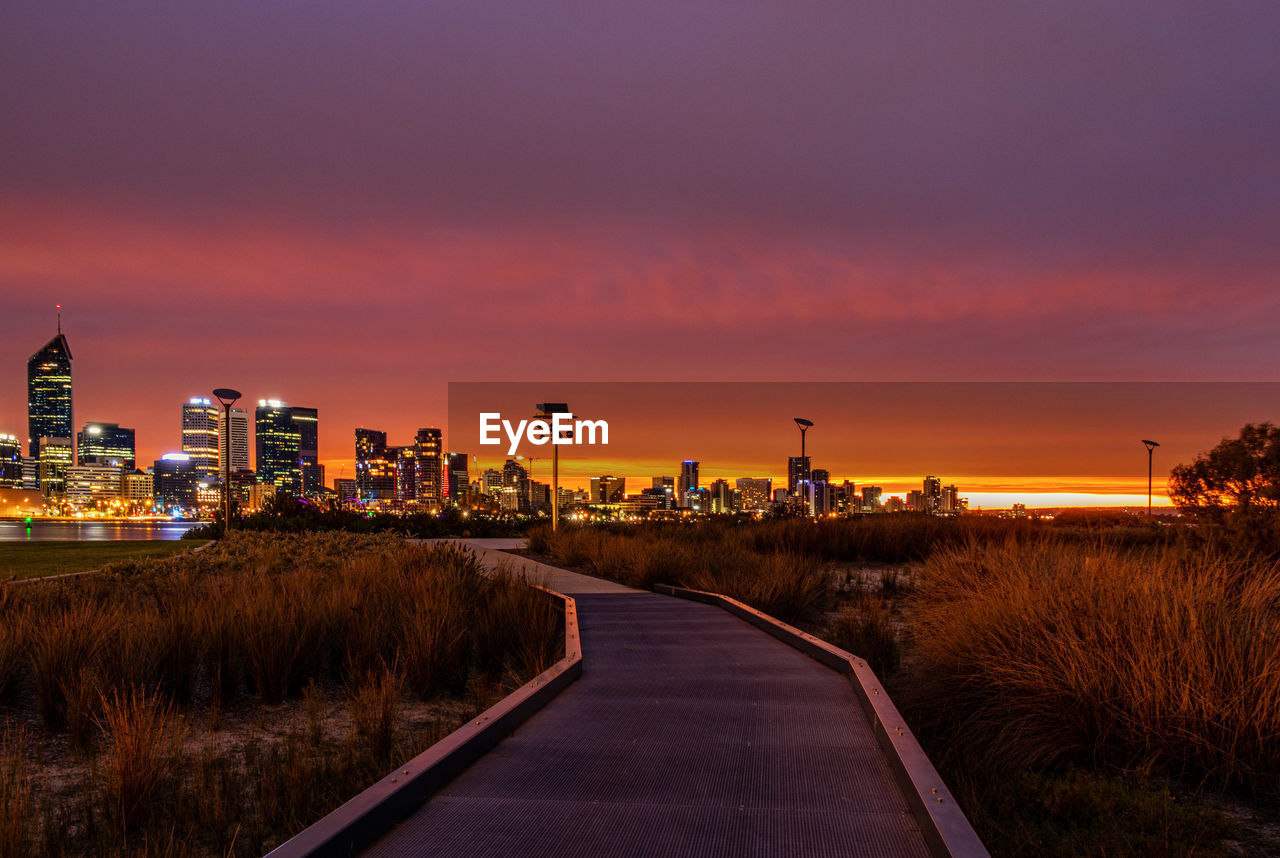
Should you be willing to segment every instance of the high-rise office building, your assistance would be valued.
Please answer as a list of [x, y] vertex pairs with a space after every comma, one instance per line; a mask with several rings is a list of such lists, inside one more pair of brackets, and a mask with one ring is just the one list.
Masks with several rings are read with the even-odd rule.
[[699, 487], [699, 461], [685, 460], [681, 464], [681, 470], [677, 485], [676, 499], [678, 507], [686, 508], [691, 506], [691, 493], [695, 493]]
[[447, 498], [449, 502], [456, 504], [464, 503], [467, 499], [470, 485], [468, 457], [466, 453], [448, 453], [445, 458], [448, 476], [447, 483]]
[[23, 460], [20, 441], [17, 437], [11, 434], [0, 433], [0, 488], [8, 488], [21, 489], [23, 485]]
[[38, 472], [39, 489], [45, 497], [62, 497], [65, 493], [65, 483], [66, 469], [74, 464], [73, 443], [70, 438], [54, 438], [45, 436], [39, 439]]
[[417, 499], [433, 506], [442, 505], [447, 489], [447, 483], [444, 467], [441, 430], [433, 427], [419, 428], [416, 435], [413, 448], [418, 468], [417, 477], [418, 484]]
[[396, 481], [394, 467], [387, 462], [386, 456], [387, 452], [386, 435], [385, 431], [361, 428], [356, 428], [355, 433], [355, 457], [357, 497], [362, 500], [389, 500], [394, 497]]
[[728, 481], [723, 479], [717, 479], [712, 481], [708, 488], [709, 499], [709, 511], [714, 514], [726, 514], [736, 511], [740, 502], [740, 495], [730, 487]]
[[195, 509], [197, 490], [201, 475], [188, 454], [182, 453], [167, 453], [154, 462], [152, 470], [154, 503], [161, 511], [189, 511]]
[[862, 506], [864, 510], [873, 511], [879, 509], [881, 504], [882, 490], [882, 486], [866, 485], [862, 491]]
[[230, 434], [230, 473], [250, 471], [249, 419], [246, 409], [233, 407], [230, 411], [228, 418], [220, 408], [218, 448], [219, 452], [219, 474], [226, 468], [222, 457], [228, 454], [228, 430]]
[[943, 496], [942, 484], [940, 478], [931, 475], [924, 478], [922, 490], [923, 500], [923, 511], [934, 513], [941, 512]]
[[419, 495], [418, 472], [418, 461], [414, 446], [395, 446], [386, 448], [385, 456], [387, 461], [392, 467], [395, 477], [394, 499], [398, 501], [412, 501], [418, 499]]
[[192, 467], [203, 477], [217, 477], [219, 464], [218, 429], [220, 408], [207, 398], [193, 397], [183, 404], [181, 410], [181, 452], [186, 454]]
[[810, 476], [812, 485], [810, 513], [816, 515], [826, 515], [834, 511], [834, 495], [833, 488], [830, 484], [830, 478], [829, 471], [822, 469], [812, 469]]
[[806, 456], [802, 458], [795, 455], [795, 457], [788, 457], [788, 483], [787, 490], [789, 495], [794, 496], [798, 495], [800, 485], [811, 466], [810, 457]]
[[741, 506], [744, 511], [762, 510], [768, 508], [772, 499], [772, 478], [738, 478], [735, 482], [735, 486], [740, 494]]
[[46, 437], [67, 439], [69, 444], [74, 435], [72, 393], [72, 358], [66, 338], [59, 326], [58, 334], [33, 355], [28, 362], [28, 455], [38, 458], [40, 439]]
[[623, 502], [625, 495], [625, 478], [612, 475], [604, 475], [597, 477], [591, 477], [590, 482], [591, 502], [597, 504], [610, 504]]
[[86, 424], [77, 435], [77, 465], [82, 466], [103, 466], [120, 468], [129, 471], [135, 469], [135, 429], [120, 427], [117, 423], [91, 422]]
[[318, 460], [318, 409], [295, 406], [291, 408], [292, 419], [298, 431], [299, 439], [299, 466], [301, 474], [302, 494], [307, 495], [315, 495], [324, 485], [323, 469]]
[[292, 409], [284, 402], [277, 400], [260, 400], [255, 412], [256, 469], [259, 483], [275, 485], [277, 491], [300, 497], [302, 490], [302, 478], [299, 453], [300, 447], [300, 435], [298, 427], [292, 417]]

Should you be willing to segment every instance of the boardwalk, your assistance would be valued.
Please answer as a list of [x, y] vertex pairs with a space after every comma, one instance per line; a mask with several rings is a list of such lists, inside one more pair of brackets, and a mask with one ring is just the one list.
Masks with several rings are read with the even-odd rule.
[[806, 855], [927, 856], [921, 836], [846, 679], [716, 607], [638, 591], [559, 570], [549, 585], [576, 597], [584, 651], [584, 676], [366, 852], [378, 856], [469, 855], [511, 856]]

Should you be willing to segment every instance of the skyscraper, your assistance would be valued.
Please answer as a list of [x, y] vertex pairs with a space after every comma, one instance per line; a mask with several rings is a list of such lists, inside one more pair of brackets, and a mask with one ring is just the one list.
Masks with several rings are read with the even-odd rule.
[[121, 468], [131, 472], [135, 467], [135, 429], [120, 427], [118, 423], [88, 422], [77, 435], [77, 465], [82, 466], [104, 466]]
[[59, 325], [58, 334], [33, 355], [28, 362], [28, 454], [33, 457], [39, 457], [40, 438], [46, 437], [67, 439], [69, 444], [74, 436], [72, 396], [72, 358], [66, 338], [62, 333]]
[[681, 472], [677, 484], [676, 501], [678, 507], [685, 508], [692, 506], [689, 493], [695, 493], [699, 487], [699, 461], [684, 460], [681, 465]]
[[394, 471], [389, 471], [385, 460], [386, 448], [386, 432], [378, 430], [358, 428], [355, 431], [355, 446], [357, 497], [361, 499], [389, 499], [394, 495], [395, 480]]
[[[230, 411], [229, 419], [230, 441], [230, 473], [250, 471], [249, 436], [249, 422], [246, 409], [233, 407]], [[227, 450], [228, 421], [220, 417], [219, 428], [219, 473], [224, 467], [221, 458]]]
[[260, 400], [255, 412], [255, 432], [258, 482], [275, 485], [278, 491], [288, 493], [296, 497], [302, 495], [302, 474], [300, 464], [300, 432], [292, 417], [292, 410], [284, 402], [277, 400]]
[[299, 407], [295, 406], [291, 408], [293, 421], [299, 433], [299, 465], [301, 473], [303, 495], [310, 495], [319, 492], [324, 483], [323, 470], [318, 461], [318, 410], [314, 408]]
[[212, 404], [208, 398], [194, 397], [182, 405], [181, 416], [181, 452], [187, 454], [190, 466], [200, 477], [217, 477], [219, 461], [218, 439], [219, 407]]
[[447, 500], [455, 504], [465, 502], [470, 486], [468, 456], [464, 453], [447, 453], [445, 459], [447, 466]]
[[62, 497], [65, 493], [65, 482], [66, 470], [74, 464], [73, 441], [66, 437], [46, 437], [39, 438], [38, 476], [40, 492], [46, 497]]
[[442, 504], [447, 486], [443, 465], [442, 432], [437, 427], [419, 428], [415, 437], [414, 448], [418, 471], [417, 478], [417, 499], [432, 505], [438, 506]]
[[922, 491], [924, 511], [935, 513], [941, 511], [943, 496], [942, 481], [934, 475], [924, 477]]
[[21, 446], [18, 438], [11, 434], [0, 433], [0, 488], [10, 488], [21, 489], [23, 482], [23, 468]]

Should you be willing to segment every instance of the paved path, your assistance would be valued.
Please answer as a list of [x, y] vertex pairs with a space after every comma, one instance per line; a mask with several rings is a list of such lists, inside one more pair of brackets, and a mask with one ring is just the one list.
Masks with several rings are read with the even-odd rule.
[[[365, 853], [383, 856], [753, 856], [925, 856], [928, 852], [846, 679], [718, 608], [622, 587], [560, 570], [547, 572], [557, 590], [576, 594], [585, 670], [576, 682]], [[487, 562], [494, 547], [481, 545]]]

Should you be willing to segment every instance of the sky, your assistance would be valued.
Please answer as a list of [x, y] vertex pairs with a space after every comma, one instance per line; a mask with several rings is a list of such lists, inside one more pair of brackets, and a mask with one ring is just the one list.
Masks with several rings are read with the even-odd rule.
[[406, 444], [417, 427], [445, 423], [449, 381], [1280, 380], [1280, 51], [1280, 7], [1273, 2], [751, 2], [403, 2], [43, 3], [14, 0], [0, 37], [0, 269], [0, 430], [25, 435], [25, 360], [54, 334], [56, 302], [75, 357], [76, 421], [106, 420], [137, 428], [140, 459], [177, 448], [179, 403], [220, 386], [321, 409], [321, 457], [335, 477], [352, 455], [352, 428], [372, 425]]

